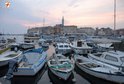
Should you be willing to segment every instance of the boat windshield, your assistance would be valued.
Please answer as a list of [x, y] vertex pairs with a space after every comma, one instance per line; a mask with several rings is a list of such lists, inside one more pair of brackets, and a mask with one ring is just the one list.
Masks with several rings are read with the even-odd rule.
[[106, 55], [105, 58], [107, 60], [115, 62], [118, 62], [118, 58], [108, 55]]
[[124, 62], [124, 56], [120, 58], [121, 62]]
[[55, 61], [50, 61], [50, 63], [55, 65], [56, 64], [58, 63]]
[[58, 46], [61, 48], [64, 46], [62, 45]]
[[58, 59], [66, 59], [66, 58], [61, 56], [57, 56]]
[[64, 47], [68, 48], [68, 45], [64, 45]]

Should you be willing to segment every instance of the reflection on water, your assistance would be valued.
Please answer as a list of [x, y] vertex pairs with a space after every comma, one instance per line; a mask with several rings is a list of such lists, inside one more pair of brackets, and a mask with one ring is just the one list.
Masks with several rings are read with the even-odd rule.
[[8, 69], [8, 65], [5, 66], [1, 67], [0, 68], [0, 77], [2, 77], [7, 73]]

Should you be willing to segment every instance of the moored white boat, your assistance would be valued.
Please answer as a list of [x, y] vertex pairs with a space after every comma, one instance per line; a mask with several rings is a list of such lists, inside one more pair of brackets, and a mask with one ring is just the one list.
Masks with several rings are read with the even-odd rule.
[[121, 69], [123, 69], [124, 67], [124, 52], [118, 51], [110, 51], [101, 53], [88, 54], [88, 58], [89, 58], [95, 61], [106, 64], [107, 65], [109, 65], [117, 67]]
[[49, 47], [49, 45], [46, 40], [41, 38], [41, 40], [40, 38], [38, 44], [39, 42], [39, 46], [40, 46], [45, 50], [47, 50]]
[[39, 49], [35, 49], [29, 50], [24, 52], [22, 57], [21, 60], [18, 65], [17, 72], [14, 72], [14, 75], [19, 76], [34, 76], [44, 65], [45, 64], [47, 55], [46, 52], [44, 52], [42, 48], [37, 48]]
[[88, 46], [86, 42], [83, 40], [78, 40], [74, 41], [71, 43], [70, 44], [71, 47], [75, 53], [80, 54], [87, 54], [91, 52], [92, 51], [92, 47]]
[[55, 50], [57, 53], [66, 54], [71, 53], [72, 50], [71, 49], [69, 44], [67, 43], [57, 43], [55, 49]]
[[94, 61], [82, 56], [75, 56], [75, 61], [77, 62], [75, 62], [78, 67], [83, 71], [93, 76], [104, 79], [110, 81], [118, 83], [124, 83], [124, 79], [123, 81], [124, 77], [124, 72], [115, 67], [105, 66], [107, 65], [99, 64], [99, 63]]
[[[59, 77], [60, 78], [64, 80], [67, 80], [70, 76], [74, 68], [73, 64], [71, 62], [68, 58], [63, 57], [63, 55], [57, 54], [56, 55], [56, 56], [55, 56], [51, 59], [48, 61], [48, 66], [52, 73]], [[57, 55], [58, 55], [59, 56], [57, 56]]]
[[9, 60], [16, 59], [23, 53], [20, 51], [15, 52], [17, 51], [11, 51], [9, 50], [1, 54], [0, 55], [0, 67], [4, 66], [8, 64]]

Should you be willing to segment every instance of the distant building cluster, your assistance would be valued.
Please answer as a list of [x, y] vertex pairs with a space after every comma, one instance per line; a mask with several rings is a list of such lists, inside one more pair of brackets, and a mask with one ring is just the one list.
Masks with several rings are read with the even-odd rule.
[[[85, 33], [87, 35], [92, 36], [96, 35], [94, 36], [113, 36], [114, 34], [114, 32], [111, 28], [107, 27], [109, 28], [97, 28], [95, 29], [91, 27], [82, 27], [78, 28], [77, 26], [73, 25], [64, 25], [64, 17], [62, 17], [62, 23], [61, 24], [57, 24], [54, 26], [49, 26], [41, 27], [37, 27], [29, 29], [28, 30], [28, 35], [33, 36], [33, 35], [37, 36], [38, 35], [48, 34], [49, 36], [49, 34], [54, 35], [58, 35], [73, 34], [80, 34]], [[124, 29], [118, 29], [120, 30], [116, 30], [116, 34], [119, 35], [124, 35]]]
[[26, 32], [30, 35], [35, 35], [48, 34], [54, 34], [52, 35], [61, 34], [59, 35], [66, 34], [71, 34], [82, 33], [86, 33], [88, 35], [94, 35], [95, 31], [96, 30], [90, 27], [86, 27], [78, 28], [77, 26], [73, 25], [64, 26], [60, 25], [56, 24], [58, 25], [53, 26], [55, 27], [50, 26], [44, 27], [39, 27], [28, 29], [28, 32]]
[[122, 29], [120, 29], [116, 30], [116, 35], [123, 36], [124, 36], [124, 28]]
[[95, 35], [100, 36], [110, 36], [114, 35], [114, 31], [110, 28], [109, 27], [107, 28], [99, 28], [101, 29], [96, 28]]
[[82, 28], [78, 28], [77, 31], [79, 33], [84, 33], [88, 35], [93, 36], [95, 33], [95, 29], [91, 27], [80, 27]]

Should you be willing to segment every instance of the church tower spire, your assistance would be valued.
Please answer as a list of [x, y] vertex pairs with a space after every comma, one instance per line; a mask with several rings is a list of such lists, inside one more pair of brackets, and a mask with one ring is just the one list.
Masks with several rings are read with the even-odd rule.
[[62, 16], [62, 28], [64, 25], [64, 16]]

